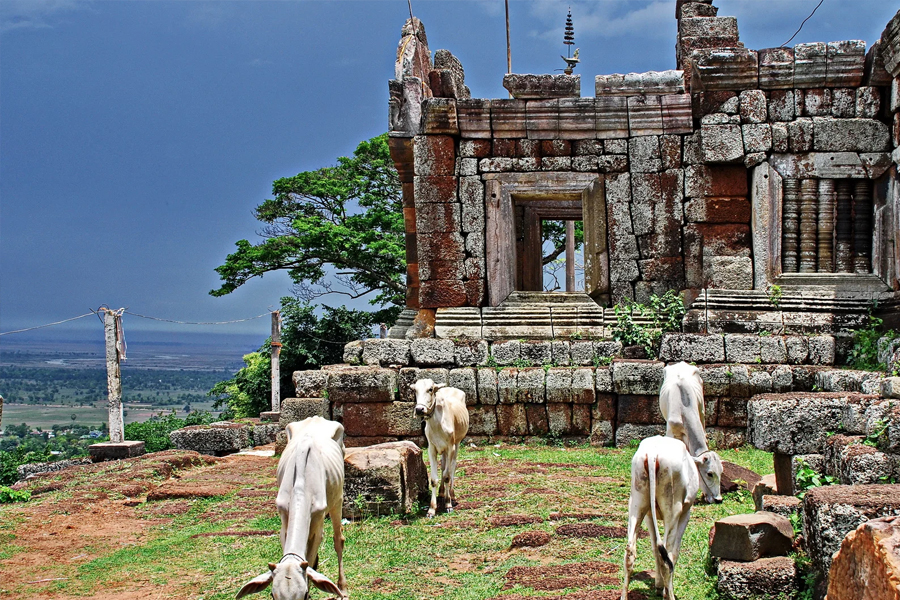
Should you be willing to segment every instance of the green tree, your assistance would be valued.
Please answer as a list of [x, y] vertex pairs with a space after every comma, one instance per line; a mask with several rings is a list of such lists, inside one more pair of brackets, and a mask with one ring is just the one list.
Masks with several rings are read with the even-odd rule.
[[[339, 293], [358, 298], [374, 292], [373, 304], [404, 304], [406, 270], [401, 186], [388, 149], [387, 138], [385, 134], [360, 143], [352, 157], [339, 157], [336, 165], [276, 180], [273, 184], [273, 198], [266, 200], [255, 209], [255, 217], [265, 224], [261, 234], [265, 240], [255, 245], [244, 239], [237, 242], [237, 250], [228, 256], [225, 263], [216, 269], [222, 280], [222, 285], [209, 293], [215, 296], [226, 295], [253, 278], [275, 270], [287, 270], [295, 286], [295, 295], [308, 301], [328, 293]], [[340, 284], [337, 288], [330, 279]]]
[[[345, 307], [322, 307], [322, 316], [316, 316], [315, 307], [293, 297], [286, 297], [281, 299], [282, 331], [282, 350], [280, 356], [281, 398], [294, 396], [292, 375], [294, 371], [316, 369], [324, 365], [342, 362], [344, 345], [348, 342], [372, 335], [372, 327], [382, 322], [393, 323], [401, 309], [395, 306], [372, 312], [349, 309]], [[270, 408], [271, 394], [271, 340], [267, 339], [258, 351], [244, 356], [245, 367], [239, 370], [231, 379], [217, 383], [208, 394], [216, 398], [215, 408], [227, 406], [226, 417], [253, 417]]]

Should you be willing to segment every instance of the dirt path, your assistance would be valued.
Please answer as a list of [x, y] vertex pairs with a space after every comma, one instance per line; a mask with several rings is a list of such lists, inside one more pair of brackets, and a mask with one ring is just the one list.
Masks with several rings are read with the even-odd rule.
[[[237, 507], [253, 517], [273, 511], [275, 462], [272, 458], [244, 455], [221, 458], [206, 457], [192, 452], [169, 451], [129, 460], [76, 467], [30, 480], [23, 488], [31, 490], [35, 500], [26, 504], [4, 506], [0, 518], [5, 525], [0, 534], [8, 534], [8, 527], [13, 526], [12, 556], [0, 561], [0, 598], [39, 598], [62, 599], [80, 597], [56, 590], [60, 583], [76, 577], [80, 565], [120, 549], [142, 544], [152, 537], [152, 530], [171, 521], [173, 516], [186, 512], [191, 502], [199, 498], [222, 496], [237, 491], [234, 500], [221, 510]], [[194, 576], [188, 573], [173, 573], [167, 582], [128, 580], [113, 588], [86, 590], [91, 598], [101, 599], [178, 598]], [[217, 512], [206, 516], [213, 521], [222, 519]], [[234, 518], [236, 512], [228, 511], [228, 519]]]

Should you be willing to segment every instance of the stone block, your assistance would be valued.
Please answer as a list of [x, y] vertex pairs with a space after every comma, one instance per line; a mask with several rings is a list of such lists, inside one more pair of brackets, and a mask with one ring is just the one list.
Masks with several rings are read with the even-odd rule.
[[733, 515], [716, 521], [710, 534], [709, 549], [710, 555], [723, 559], [750, 562], [767, 557], [784, 556], [791, 551], [793, 542], [793, 530], [789, 520], [784, 516], [762, 511], [754, 513]]
[[612, 367], [598, 367], [595, 371], [596, 390], [598, 394], [610, 394], [614, 393], [614, 385], [612, 375]]
[[464, 392], [466, 396], [466, 404], [469, 406], [479, 404], [477, 392], [477, 378], [476, 369], [471, 368], [450, 369], [448, 376], [448, 385]]
[[456, 107], [456, 100], [452, 98], [425, 98], [422, 103], [422, 129], [425, 134], [431, 134], [458, 135], [459, 131]]
[[836, 88], [832, 90], [832, 96], [831, 115], [838, 118], [852, 118], [856, 116], [856, 91], [852, 88]]
[[843, 426], [845, 410], [848, 403], [858, 402], [862, 395], [851, 393], [806, 393], [795, 392], [786, 394], [764, 394], [753, 397], [748, 404], [748, 435], [752, 444], [758, 448], [787, 455], [822, 453], [829, 433], [841, 430]]
[[665, 95], [661, 97], [663, 133], [667, 134], [689, 134], [693, 132], [693, 120], [690, 94], [678, 94], [676, 95]]
[[346, 435], [352, 437], [409, 436], [419, 435], [421, 431], [421, 420], [414, 414], [415, 402], [370, 402], [366, 403], [348, 403], [343, 406], [343, 424]]
[[343, 515], [348, 518], [362, 518], [366, 516], [413, 513], [418, 510], [419, 501], [425, 499], [429, 491], [427, 473], [421, 449], [411, 441], [398, 441], [370, 446], [346, 449], [344, 461], [344, 498]]
[[525, 138], [527, 134], [526, 127], [526, 101], [515, 99], [493, 99], [491, 103], [491, 121], [493, 138]]
[[558, 100], [554, 99], [548, 100], [528, 100], [526, 103], [526, 131], [528, 139], [557, 139], [559, 135], [559, 107]]
[[785, 336], [784, 341], [787, 354], [787, 359], [790, 364], [802, 364], [807, 360], [809, 353], [809, 348], [808, 339], [803, 336]]
[[498, 365], [511, 365], [521, 358], [521, 343], [518, 339], [493, 342], [490, 346], [490, 350], [491, 356]]
[[[456, 104], [457, 119], [460, 135], [464, 140], [481, 139], [491, 139], [491, 101], [487, 99], [470, 99], [457, 99]], [[460, 146], [460, 155], [463, 155], [462, 146]]]
[[420, 287], [420, 303], [423, 308], [458, 307], [467, 305], [468, 298], [466, 289], [463, 281], [457, 280], [432, 280], [430, 281], [422, 281]]
[[175, 448], [181, 450], [192, 450], [204, 454], [215, 456], [221, 456], [237, 452], [250, 446], [250, 431], [248, 426], [243, 424], [227, 422], [218, 422], [213, 424], [191, 426], [173, 431], [169, 434], [170, 441]]
[[[361, 357], [363, 348], [363, 344], [362, 340], [355, 340], [344, 345], [343, 358], [344, 363], [351, 365], [357, 365], [361, 364]], [[299, 392], [298, 392], [298, 395], [309, 395]]]
[[[126, 441], [119, 442], [105, 442], [88, 445], [88, 451], [91, 462], [102, 462], [112, 460], [121, 460], [140, 456], [145, 453], [145, 442], [141, 441]], [[186, 435], [182, 435], [177, 438], [183, 441], [190, 437]], [[211, 454], [208, 452], [200, 452], [206, 454]], [[186, 449], [177, 446], [180, 449]]]
[[594, 343], [589, 340], [574, 341], [574, 340], [569, 343], [569, 349], [572, 365], [591, 366], [594, 362]]
[[559, 136], [565, 140], [591, 139], [595, 137], [596, 117], [595, 98], [560, 98], [559, 103]]
[[750, 376], [749, 382], [752, 395], [768, 393], [773, 392], [772, 378], [771, 374], [764, 370], [756, 369], [751, 369]]
[[639, 442], [648, 437], [665, 434], [665, 425], [657, 425], [655, 424], [647, 425], [628, 423], [621, 423], [615, 430], [615, 446], [618, 448], [624, 448], [630, 446], [632, 442]]
[[521, 403], [527, 403], [536, 404], [545, 402], [545, 373], [543, 368], [539, 367], [533, 367], [518, 369], [516, 380], [515, 401]]
[[[307, 398], [324, 398], [328, 382], [328, 372], [320, 370], [307, 370], [305, 371], [295, 371], [293, 375], [293, 380], [298, 397]], [[351, 362], [346, 360], [347, 356], [347, 346], [354, 345], [354, 349], [359, 347], [361, 356], [362, 343], [361, 342], [352, 342], [345, 346], [345, 362]]]
[[[784, 338], [780, 336], [759, 336], [760, 348], [760, 358], [762, 363], [769, 364], [782, 364], [786, 362], [787, 358], [787, 353]], [[790, 369], [787, 369], [788, 379], [791, 380]]]
[[503, 85], [515, 99], [534, 99], [557, 98], [580, 97], [580, 75], [556, 74], [552, 75], [544, 74], [539, 75], [529, 74], [505, 74], [503, 80]]
[[725, 361], [735, 363], [756, 363], [761, 361], [760, 348], [760, 336], [752, 334], [725, 334]]
[[279, 426], [283, 429], [290, 423], [300, 421], [310, 417], [317, 416], [327, 419], [331, 419], [329, 400], [324, 398], [287, 398], [282, 401], [280, 414], [278, 422]]
[[705, 162], [712, 163], [727, 163], [736, 162], [742, 159], [744, 155], [744, 144], [740, 125], [705, 125], [701, 125], [701, 147]]
[[388, 338], [384, 339], [371, 338], [364, 341], [362, 356], [362, 362], [367, 365], [382, 366], [404, 366], [409, 364], [410, 356], [410, 342], [406, 340], [392, 339]]
[[616, 417], [618, 424], [628, 423], [649, 425], [647, 424], [666, 424], [663, 418], [659, 408], [659, 400], [657, 395], [635, 395], [619, 394], [618, 399]]
[[497, 435], [498, 431], [497, 419], [495, 406], [491, 405], [478, 405], [469, 407], [469, 428], [467, 437], [472, 436], [492, 436]]
[[710, 198], [702, 197], [693, 199], [687, 202], [684, 209], [686, 218], [688, 222], [711, 223], [750, 223], [751, 207], [749, 200], [742, 198]]
[[892, 78], [885, 67], [884, 57], [883, 42], [879, 40], [871, 45], [867, 54], [865, 64], [864, 85], [880, 87], [886, 87], [890, 85]]
[[758, 57], [755, 51], [734, 47], [696, 50], [691, 54], [692, 76], [697, 78], [699, 83], [698, 90], [705, 91], [713, 91], [722, 90], [735, 91], [758, 88]]
[[766, 90], [783, 89], [790, 89], [794, 87], [794, 52], [792, 48], [779, 48], [760, 49], [758, 54], [759, 66], [759, 87]]
[[882, 517], [900, 515], [900, 485], [885, 484], [851, 486], [839, 485], [825, 486], [809, 490], [803, 499], [803, 534], [808, 554], [811, 558], [814, 566], [823, 578], [827, 577], [832, 564], [833, 557], [840, 548], [845, 537], [866, 521]]
[[816, 43], [802, 43], [794, 46], [794, 88], [800, 89], [825, 87], [827, 76], [827, 47], [825, 43], [818, 42]]
[[826, 56], [827, 62], [826, 87], [857, 87], [862, 84], [865, 68], [866, 45], [864, 41], [858, 40], [835, 41], [827, 44]]
[[818, 151], [835, 151], [878, 152], [890, 150], [890, 132], [888, 126], [881, 122], [873, 119], [836, 119], [829, 117], [818, 117], [813, 119], [814, 130], [813, 141], [813, 148]]
[[486, 158], [491, 152], [492, 145], [490, 140], [486, 139], [465, 139], [460, 141], [459, 145], [458, 154], [460, 157], [471, 158]]
[[477, 387], [479, 402], [484, 405], [494, 405], [499, 402], [498, 387], [498, 373], [494, 369], [488, 368], [479, 368], [476, 373], [477, 377]]
[[777, 495], [762, 495], [762, 506], [761, 510], [779, 515], [789, 519], [793, 514], [799, 514], [801, 503], [800, 499], [795, 496]]
[[765, 94], [762, 90], [745, 90], [739, 94], [741, 123], [748, 124], [760, 124], [767, 122], [767, 102]]
[[625, 138], [629, 137], [629, 129], [627, 99], [623, 97], [601, 97], [596, 97], [596, 137], [600, 139]]
[[900, 600], [900, 536], [900, 518], [893, 516], [869, 520], [847, 534], [841, 543], [840, 549], [833, 559], [828, 581], [827, 596], [830, 600], [863, 600], [867, 598], [876, 598], [884, 600]]
[[496, 407], [498, 430], [498, 434], [502, 436], [523, 436], [528, 434], [528, 425], [525, 408], [525, 404], [501, 404]]
[[824, 460], [827, 473], [835, 477], [840, 483], [848, 485], [875, 484], [890, 480], [894, 475], [896, 467], [896, 462], [894, 457], [862, 443], [865, 438], [861, 436], [849, 436], [837, 434], [830, 437], [826, 442], [824, 454]]
[[833, 365], [835, 360], [835, 344], [834, 337], [829, 335], [820, 335], [807, 338], [809, 352], [808, 359], [811, 364], [818, 365]]
[[615, 442], [615, 430], [613, 421], [605, 420], [593, 420], [591, 424], [591, 429], [589, 441], [592, 446], [612, 446]]
[[453, 365], [455, 362], [455, 352], [456, 348], [454, 342], [448, 339], [427, 338], [413, 340], [410, 344], [410, 351], [413, 363], [420, 366], [430, 366]]
[[832, 90], [829, 88], [818, 88], [804, 91], [801, 97], [803, 97], [802, 110], [797, 113], [807, 117], [826, 116], [830, 116], [832, 112]]
[[389, 402], [395, 399], [397, 391], [398, 378], [395, 370], [377, 367], [344, 367], [330, 371], [327, 388], [327, 397], [332, 402]]
[[663, 125], [662, 104], [659, 96], [628, 96], [627, 105], [630, 137], [642, 136], [661, 135], [663, 131]]
[[761, 510], [762, 502], [762, 498], [766, 495], [776, 495], [778, 494], [776, 477], [775, 474], [768, 474], [761, 477], [760, 481], [755, 484], [751, 491], [754, 501], [757, 510]]
[[562, 340], [555, 340], [551, 342], [551, 363], [558, 366], [569, 366], [571, 363], [570, 342]]
[[777, 598], [795, 598], [798, 591], [798, 579], [794, 559], [787, 557], [774, 557], [757, 560], [749, 563], [725, 560], [721, 561], [717, 568], [718, 579], [716, 588], [723, 599], [730, 600], [767, 600]]
[[641, 395], [647, 395], [658, 394], [662, 382], [664, 363], [652, 361], [624, 360], [613, 360], [611, 368], [613, 385], [616, 393], [620, 394]]
[[662, 161], [660, 152], [659, 139], [658, 135], [645, 135], [638, 137], [633, 137], [628, 140], [628, 145], [629, 159], [632, 172], [639, 173], [650, 173], [662, 171]]
[[768, 120], [771, 122], [790, 122], [796, 117], [795, 106], [794, 91], [789, 89], [787, 90], [774, 90], [769, 93], [768, 106]]
[[773, 142], [772, 129], [770, 125], [766, 123], [760, 124], [748, 124], [742, 126], [742, 133], [745, 153], [767, 152], [772, 149]]
[[421, 368], [412, 367], [400, 369], [398, 380], [399, 382], [399, 399], [403, 402], [416, 402], [416, 397], [415, 392], [412, 387], [417, 381], [425, 379], [430, 379], [435, 383], [448, 384], [449, 378], [449, 370], [445, 368]]
[[522, 341], [520, 344], [520, 360], [525, 361], [532, 366], [549, 365], [552, 360], [552, 347], [550, 341], [532, 341]]
[[724, 362], [725, 358], [724, 336], [717, 335], [668, 333], [662, 336], [660, 350], [660, 359], [669, 362], [678, 361], [711, 363]]

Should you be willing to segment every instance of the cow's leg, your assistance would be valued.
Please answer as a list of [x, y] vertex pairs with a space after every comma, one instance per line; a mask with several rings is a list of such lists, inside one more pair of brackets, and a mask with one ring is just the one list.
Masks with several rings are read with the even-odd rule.
[[447, 458], [444, 475], [445, 481], [445, 499], [447, 512], [452, 512], [452, 506], [455, 501], [455, 493], [454, 484], [458, 453], [458, 444], [452, 444], [448, 450], [447, 454]]
[[324, 537], [324, 512], [312, 515], [310, 522], [310, 529], [307, 547], [307, 552], [306, 557], [313, 569], [318, 569], [318, 550]]
[[[662, 541], [657, 535], [657, 528], [652, 519], [652, 510], [646, 515], [646, 524], [648, 531], [655, 562], [655, 570], [654, 587], [658, 590], [663, 589], [665, 584], [665, 572], [666, 566], [658, 550], [658, 546]], [[657, 503], [657, 516], [661, 512]]]
[[440, 483], [440, 478], [438, 462], [438, 455], [436, 450], [434, 444], [429, 441], [428, 451], [429, 457], [429, 471], [430, 473], [429, 482], [431, 490], [431, 501], [429, 510], [427, 516], [432, 519], [435, 516], [437, 507], [437, 494]]
[[342, 502], [336, 502], [330, 513], [333, 529], [333, 538], [334, 546], [338, 561], [338, 583], [343, 598], [347, 598], [347, 589], [345, 576], [342, 563], [342, 557], [345, 539], [342, 530]]
[[676, 523], [673, 523], [671, 530], [671, 538], [668, 529], [666, 533], [667, 544], [672, 560], [673, 565], [676, 564], [680, 553], [680, 547], [683, 540], [683, 536], [689, 521], [691, 506], [685, 503], [682, 503], [678, 512], [678, 518]]
[[627, 600], [627, 592], [636, 557], [636, 549], [637, 529], [644, 517], [646, 513], [640, 497], [635, 498], [640, 494], [633, 491], [630, 501], [629, 508], [629, 515], [623, 568], [624, 574], [623, 586], [621, 600]]

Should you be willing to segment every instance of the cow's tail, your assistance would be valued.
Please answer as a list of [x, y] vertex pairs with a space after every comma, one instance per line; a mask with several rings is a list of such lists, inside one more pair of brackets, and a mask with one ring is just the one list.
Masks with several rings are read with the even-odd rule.
[[649, 454], [647, 463], [649, 484], [650, 512], [653, 527], [655, 532], [657, 543], [657, 548], [661, 559], [667, 566], [670, 570], [674, 570], [674, 565], [668, 552], [661, 538], [658, 526], [656, 506], [656, 488], [657, 482], [656, 478], [658, 463], [658, 457], [654, 454]]

